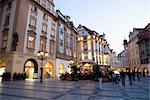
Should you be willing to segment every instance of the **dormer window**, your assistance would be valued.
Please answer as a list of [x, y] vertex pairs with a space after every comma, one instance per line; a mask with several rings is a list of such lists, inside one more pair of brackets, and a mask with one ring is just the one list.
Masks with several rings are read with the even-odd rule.
[[51, 4], [49, 3], [47, 8], [49, 12], [50, 10], [51, 12]]
[[42, 0], [42, 4], [45, 8], [46, 6], [46, 0]]

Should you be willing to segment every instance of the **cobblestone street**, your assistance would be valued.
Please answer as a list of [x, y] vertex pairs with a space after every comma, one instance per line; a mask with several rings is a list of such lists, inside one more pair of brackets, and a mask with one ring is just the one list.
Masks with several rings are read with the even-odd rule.
[[27, 80], [27, 81], [4, 82], [0, 84], [0, 100], [45, 100], [150, 100], [149, 98], [150, 92], [149, 93], [150, 88], [149, 83], [150, 80], [146, 79], [142, 79], [141, 81], [137, 81], [133, 82], [133, 86], [130, 86], [127, 80], [126, 85], [124, 88], [120, 83], [120, 86], [113, 85], [111, 82], [107, 83], [103, 83], [103, 89], [101, 90], [98, 89], [98, 82], [88, 81], [63, 81], [55, 79], [53, 79], [47, 80], [46, 78], [42, 84], [39, 83], [39, 80], [35, 80], [31, 81]]

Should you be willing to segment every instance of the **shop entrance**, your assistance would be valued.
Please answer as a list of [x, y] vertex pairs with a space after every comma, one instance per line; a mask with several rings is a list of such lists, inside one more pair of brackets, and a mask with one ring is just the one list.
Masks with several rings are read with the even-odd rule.
[[47, 62], [44, 67], [44, 78], [48, 78], [55, 77], [53, 76], [54, 74], [54, 70], [53, 66], [51, 62]]
[[27, 79], [31, 79], [38, 78], [38, 67], [37, 62], [33, 59], [28, 59], [25, 64], [24, 71], [26, 73], [27, 77]]

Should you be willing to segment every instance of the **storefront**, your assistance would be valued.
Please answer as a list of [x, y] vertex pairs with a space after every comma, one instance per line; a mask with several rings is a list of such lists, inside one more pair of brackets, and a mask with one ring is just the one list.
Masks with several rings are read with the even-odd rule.
[[32, 59], [28, 59], [25, 63], [24, 68], [24, 72], [26, 73], [27, 77], [27, 79], [31, 79], [38, 78], [38, 65], [36, 61], [37, 60]]

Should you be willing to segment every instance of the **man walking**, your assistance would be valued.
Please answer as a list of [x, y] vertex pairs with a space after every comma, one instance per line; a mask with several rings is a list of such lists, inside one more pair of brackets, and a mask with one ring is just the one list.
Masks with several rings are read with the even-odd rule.
[[125, 80], [126, 76], [124, 72], [123, 73], [123, 69], [120, 74], [122, 82], [122, 85], [125, 86]]

